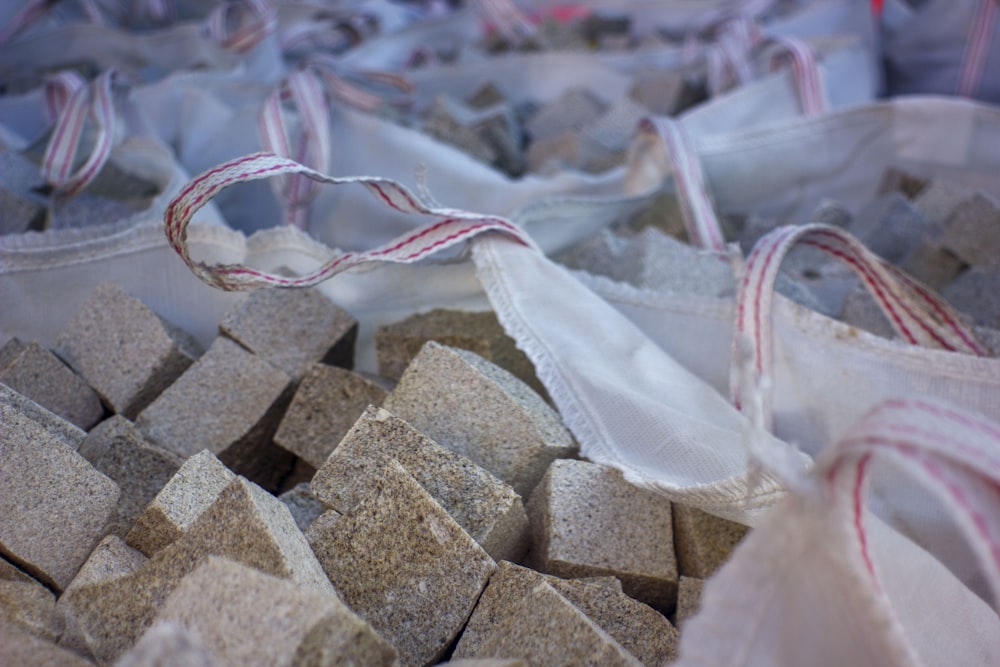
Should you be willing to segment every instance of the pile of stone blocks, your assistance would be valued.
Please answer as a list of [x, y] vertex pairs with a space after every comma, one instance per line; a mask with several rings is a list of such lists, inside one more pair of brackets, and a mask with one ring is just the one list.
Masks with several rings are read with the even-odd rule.
[[[680, 507], [626, 482], [619, 472], [579, 458], [574, 440], [554, 408], [518, 375], [537, 383], [532, 367], [489, 314], [438, 310], [381, 328], [378, 357], [395, 378], [358, 373], [351, 366], [356, 322], [318, 293], [267, 292], [239, 301], [204, 348], [117, 285], [101, 285], [70, 321], [54, 349], [14, 340], [0, 354], [15, 387], [0, 385], [0, 663], [137, 666], [168, 664], [204, 666], [338, 664], [391, 665], [667, 665], [675, 656], [679, 633], [673, 621], [690, 616], [698, 601], [687, 581], [701, 582], [725, 560], [746, 529]], [[58, 385], [86, 388], [100, 408], [83, 420]], [[325, 325], [280, 337], [277, 322], [297, 312]]]

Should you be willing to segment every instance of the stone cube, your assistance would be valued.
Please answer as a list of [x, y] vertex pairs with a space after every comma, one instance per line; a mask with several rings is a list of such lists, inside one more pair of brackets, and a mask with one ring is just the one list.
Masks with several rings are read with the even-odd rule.
[[272, 364], [297, 381], [311, 363], [320, 362], [351, 368], [354, 361], [354, 350], [358, 328], [357, 320], [316, 289], [286, 290], [255, 290], [225, 315], [220, 323], [220, 332]]
[[909, 201], [900, 192], [892, 192], [878, 197], [865, 206], [848, 226], [848, 230], [877, 255], [892, 263], [899, 264], [918, 247], [931, 227], [931, 223], [918, 207]]
[[355, 372], [342, 368], [321, 364], [313, 364], [306, 370], [291, 402], [274, 436], [275, 443], [298, 456], [311, 466], [317, 469], [323, 465], [327, 458], [369, 404], [380, 405], [388, 393], [382, 386]]
[[867, 289], [859, 285], [846, 294], [839, 319], [845, 323], [881, 337], [889, 339], [897, 338], [897, 334], [877, 303]]
[[201, 348], [193, 338], [146, 307], [140, 300], [129, 295], [118, 285], [105, 283], [96, 287], [88, 299], [58, 337], [54, 351], [93, 388], [112, 411], [132, 419], [188, 368], [201, 352]]
[[527, 661], [517, 658], [470, 658], [466, 659], [449, 660], [449, 662], [439, 663], [439, 667], [530, 667]]
[[552, 667], [588, 666], [599, 667], [621, 666], [638, 667], [643, 664], [547, 582], [543, 581], [533, 586], [507, 613], [502, 615], [479, 647], [475, 657], [522, 658], [531, 664]]
[[628, 483], [619, 471], [589, 462], [565, 459], [554, 461], [528, 503], [527, 509], [533, 532], [533, 548], [528, 560], [537, 570], [566, 578], [601, 575], [612, 575], [620, 578], [625, 593], [665, 613], [673, 608], [676, 596], [678, 572], [673, 546], [671, 503], [665, 497]]
[[88, 430], [101, 419], [104, 409], [96, 392], [81, 378], [46, 348], [35, 342], [23, 342], [13, 337], [0, 350], [0, 382], [33, 400], [60, 417], [84, 430]]
[[529, 145], [526, 155], [527, 167], [532, 172], [545, 175], [553, 175], [558, 172], [570, 169], [579, 169], [585, 160], [584, 155], [585, 150], [580, 133], [567, 131], [559, 134], [533, 140]]
[[981, 194], [977, 194], [956, 207], [946, 220], [940, 243], [965, 263], [975, 266], [1000, 269], [1000, 207], [991, 199]]
[[0, 558], [0, 581], [31, 582], [35, 581], [32, 577], [19, 568], [3, 558]]
[[119, 488], [114, 482], [95, 468], [54, 433], [65, 433], [75, 428], [64, 422], [64, 427], [53, 426], [52, 421], [60, 419], [35, 405], [34, 412], [47, 417], [44, 423], [36, 422], [29, 412], [19, 410], [17, 406], [32, 402], [7, 389], [0, 393], [0, 534], [0, 554], [47, 585], [60, 592], [68, 584], [103, 534], [104, 529], [118, 502]]
[[0, 662], [5, 665], [39, 667], [94, 667], [94, 663], [31, 633], [14, 624], [0, 623]]
[[106, 529], [107, 533], [112, 533], [124, 538], [135, 520], [176, 472], [183, 462], [179, 456], [145, 441], [132, 422], [119, 415], [115, 415], [92, 429], [78, 450], [95, 468], [116, 482], [121, 490], [116, 510]]
[[115, 535], [108, 535], [99, 543], [58, 600], [55, 610], [64, 628], [58, 642], [59, 644], [89, 658], [93, 657], [86, 640], [78, 625], [73, 606], [73, 599], [76, 591], [82, 586], [121, 577], [134, 572], [146, 562], [147, 558], [140, 552], [128, 546], [122, 539]]
[[495, 163], [500, 157], [497, 149], [485, 137], [481, 136], [471, 124], [464, 122], [461, 104], [444, 96], [436, 96], [423, 119], [421, 128], [424, 133], [438, 140], [458, 148], [477, 160], [489, 164]]
[[679, 573], [684, 576], [703, 578], [708, 578], [725, 562], [749, 530], [747, 526], [715, 516], [697, 508], [673, 503], [673, 524], [674, 544]]
[[0, 428], [2, 432], [11, 434], [44, 431], [47, 438], [57, 441], [76, 451], [86, 437], [86, 432], [40, 405], [30, 398], [0, 382]]
[[964, 184], [944, 178], [935, 178], [928, 183], [913, 200], [914, 206], [934, 225], [945, 223], [959, 205], [973, 197], [975, 192], [972, 188]]
[[174, 475], [162, 488], [134, 522], [126, 537], [127, 543], [149, 556], [180, 538], [237, 476], [208, 450], [202, 450], [185, 461]]
[[321, 664], [363, 665], [372, 667], [395, 665], [396, 651], [336, 596], [307, 589], [291, 581], [267, 574], [246, 565], [224, 558], [209, 556], [181, 580], [157, 614], [154, 629], [162, 622], [175, 623], [199, 635], [204, 646], [216, 656], [222, 665], [270, 667], [274, 665]]
[[682, 575], [679, 579], [677, 605], [675, 612], [675, 622], [677, 627], [682, 629], [685, 621], [695, 615], [700, 609], [701, 598], [705, 580], [700, 578], [684, 576]]
[[331, 508], [321, 501], [311, 492], [310, 483], [306, 482], [297, 485], [291, 489], [281, 494], [279, 498], [287, 507], [300, 530], [305, 532], [315, 519]]
[[181, 538], [157, 552], [134, 572], [117, 578], [79, 586], [72, 595], [72, 611], [90, 649], [99, 662], [112, 661], [129, 649], [152, 623], [158, 609], [186, 575], [195, 569], [205, 556], [216, 555], [237, 561], [266, 573], [287, 579], [307, 589], [333, 597], [335, 593], [330, 583], [284, 504], [276, 498], [247, 480], [237, 477], [201, 515]]
[[206, 647], [198, 632], [190, 630], [176, 622], [162, 621], [153, 625], [128, 652], [123, 655], [114, 663], [114, 667], [223, 667], [223, 663]]
[[47, 222], [48, 199], [35, 190], [35, 186], [41, 185], [42, 179], [38, 166], [17, 150], [0, 150], [0, 171], [4, 176], [0, 185], [0, 235], [19, 234], [30, 231], [43, 231]]
[[929, 184], [929, 180], [897, 167], [889, 167], [883, 174], [878, 191], [879, 195], [895, 192], [901, 192], [907, 199], [914, 200]]
[[519, 495], [526, 498], [554, 459], [571, 455], [577, 450], [574, 441], [558, 415], [536, 392], [507, 371], [474, 353], [430, 341], [423, 346], [383, 405], [386, 409], [441, 445], [470, 459], [513, 487]]
[[294, 460], [293, 455], [274, 444], [272, 439], [293, 393], [291, 380], [284, 372], [225, 337], [217, 337], [201, 358], [194, 364], [138, 416], [136, 424], [146, 439], [184, 458], [207, 448], [232, 470], [271, 490], [276, 490], [282, 479], [291, 471]]
[[471, 616], [453, 652], [453, 658], [470, 657], [478, 654], [482, 643], [489, 637], [505, 615], [510, 614], [539, 583], [546, 582], [606, 632], [626, 650], [646, 665], [664, 664], [675, 656], [678, 637], [677, 631], [663, 615], [650, 607], [624, 594], [619, 587], [580, 579], [572, 580], [562, 579], [507, 562], [500, 562]]
[[608, 151], [626, 151], [632, 142], [639, 122], [645, 117], [650, 115], [650, 110], [630, 98], [626, 97], [615, 102], [596, 120], [582, 128], [581, 133]]
[[941, 295], [956, 309], [967, 315], [978, 325], [1000, 330], [1000, 269], [973, 266], [964, 271], [953, 281], [941, 291]]
[[61, 632], [61, 624], [55, 612], [55, 595], [38, 582], [12, 581], [0, 581], [0, 625], [16, 625], [21, 629], [47, 641], [56, 642]]
[[598, 120], [606, 111], [608, 105], [590, 91], [584, 88], [575, 87], [568, 90], [554, 100], [543, 105], [526, 123], [526, 128], [533, 141], [549, 138], [569, 131], [578, 132], [588, 125]]
[[963, 270], [967, 268], [967, 264], [941, 244], [939, 240], [931, 238], [925, 238], [901, 263], [901, 268], [910, 275], [919, 281], [937, 291], [941, 290], [953, 281]]
[[377, 486], [389, 459], [397, 460], [416, 480], [494, 560], [520, 560], [528, 546], [528, 522], [521, 498], [511, 487], [465, 457], [439, 445], [384, 409], [369, 407], [313, 477], [312, 490], [317, 498], [342, 513], [348, 512]]
[[406, 666], [428, 665], [439, 659], [463, 626], [495, 566], [493, 560], [447, 513], [397, 461], [389, 460], [383, 475], [363, 500], [330, 524], [320, 517], [310, 527], [305, 536], [341, 598], [399, 651], [400, 664]]

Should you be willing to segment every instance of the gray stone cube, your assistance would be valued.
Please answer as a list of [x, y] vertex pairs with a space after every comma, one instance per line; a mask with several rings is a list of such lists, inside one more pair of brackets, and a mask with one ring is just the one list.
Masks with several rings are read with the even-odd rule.
[[715, 516], [696, 508], [674, 503], [672, 507], [674, 545], [679, 572], [683, 576], [708, 578], [724, 563], [728, 560], [733, 551], [749, 530], [747, 526]]
[[198, 632], [190, 630], [176, 622], [162, 621], [153, 625], [128, 652], [123, 655], [114, 663], [114, 667], [223, 667], [223, 663], [205, 646]]
[[705, 580], [699, 578], [684, 576], [679, 577], [677, 606], [675, 612], [676, 626], [681, 629], [687, 620], [697, 614], [700, 608], [701, 598]]
[[[47, 641], [56, 642], [62, 630], [61, 623], [55, 611], [55, 597], [52, 592], [36, 581], [0, 581], [0, 625], [16, 625], [21, 629]], [[0, 647], [0, 658], [2, 658], [2, 647]]]
[[978, 325], [994, 329], [1000, 329], [1000, 268], [970, 267], [941, 291], [941, 295], [956, 309], [965, 314]]
[[977, 194], [956, 207], [946, 221], [940, 240], [941, 245], [969, 265], [996, 269], [1000, 267], [1000, 210], [995, 201], [981, 194]]
[[52, 643], [32, 634], [13, 624], [0, 623], [0, 657], [5, 665], [39, 667], [95, 667], [92, 662]]
[[321, 501], [311, 491], [309, 482], [298, 484], [278, 497], [288, 508], [299, 529], [303, 532], [320, 516], [331, 508]]

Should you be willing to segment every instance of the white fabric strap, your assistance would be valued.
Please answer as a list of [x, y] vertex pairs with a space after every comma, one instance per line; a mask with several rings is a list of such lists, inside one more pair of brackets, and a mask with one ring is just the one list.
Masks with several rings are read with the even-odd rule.
[[[210, 37], [224, 48], [240, 53], [246, 53], [275, 31], [277, 24], [277, 11], [264, 0], [230, 0], [215, 8], [208, 17], [205, 25]], [[230, 25], [235, 23], [235, 29]]]
[[[29, 0], [15, 15], [10, 22], [0, 30], [0, 45], [4, 44], [49, 12], [56, 3], [51, 0]], [[90, 22], [101, 26], [106, 23], [103, 13], [93, 0], [80, 0], [80, 6]]]
[[86, 81], [76, 70], [64, 70], [46, 78], [44, 87], [45, 109], [50, 123], [54, 123], [68, 104], [71, 97], [79, 90], [87, 85]]
[[966, 97], [974, 97], [978, 90], [983, 73], [987, 56], [993, 37], [995, 16], [997, 9], [997, 0], [979, 0], [978, 7], [971, 22], [968, 41], [963, 56], [957, 90], [958, 95]]
[[[800, 226], [785, 226], [777, 228], [760, 239], [746, 260], [743, 277], [738, 287], [736, 319], [734, 329], [733, 355], [739, 354], [742, 339], [750, 339], [755, 372], [764, 377], [771, 377], [774, 344], [771, 327], [775, 280], [782, 260], [795, 245], [803, 245], [819, 249], [843, 262], [855, 271], [898, 334], [910, 344], [988, 357], [988, 350], [978, 341], [971, 330], [943, 299], [870, 251], [858, 240], [841, 228], [818, 223]], [[731, 386], [734, 405], [741, 408], [739, 365], [732, 364]], [[769, 391], [764, 390], [765, 427], [770, 428], [772, 417]]]
[[[534, 243], [514, 224], [502, 218], [428, 205], [403, 185], [388, 179], [364, 177], [336, 178], [317, 172], [294, 161], [268, 153], [258, 153], [230, 161], [205, 172], [193, 179], [168, 205], [164, 217], [166, 234], [172, 246], [198, 277], [206, 283], [225, 290], [249, 290], [267, 286], [288, 287], [305, 287], [315, 285], [357, 265], [376, 261], [402, 263], [411, 263], [489, 231], [500, 232], [534, 249]], [[197, 261], [189, 255], [187, 244], [187, 228], [194, 214], [221, 190], [233, 184], [280, 176], [288, 174], [300, 174], [316, 182], [337, 185], [357, 183], [365, 187], [369, 194], [390, 208], [403, 213], [434, 217], [435, 221], [413, 230], [375, 249], [364, 252], [334, 252], [332, 258], [315, 272], [296, 278], [266, 273], [240, 264], [210, 265]]]
[[[80, 85], [71, 77], [59, 77], [55, 80], [53, 97], [46, 99], [54, 105], [63, 104], [58, 114], [53, 133], [42, 159], [42, 174], [57, 196], [73, 196], [86, 187], [98, 174], [110, 156], [116, 132], [116, 120], [112, 92], [112, 85], [117, 75], [116, 70], [110, 69], [100, 75], [89, 85]], [[89, 114], [97, 128], [94, 145], [88, 158], [73, 172], [73, 167], [79, 147], [84, 126]], [[68, 93], [64, 103], [59, 101]]]
[[500, 32], [505, 38], [514, 43], [519, 43], [527, 37], [535, 34], [536, 30], [534, 25], [511, 0], [475, 0], [474, 4], [488, 22]]
[[343, 103], [365, 112], [374, 112], [385, 106], [400, 108], [408, 108], [414, 101], [414, 85], [407, 77], [393, 72], [376, 70], [350, 68], [328, 54], [315, 54], [308, 59], [308, 65], [323, 79], [331, 96]]
[[791, 62], [792, 71], [799, 97], [802, 110], [805, 115], [817, 115], [827, 112], [830, 106], [827, 98], [820, 71], [812, 49], [802, 40], [792, 37], [779, 37], [774, 40], [779, 47], [779, 52], [774, 54], [771, 65], [772, 71], [778, 69], [786, 58]]

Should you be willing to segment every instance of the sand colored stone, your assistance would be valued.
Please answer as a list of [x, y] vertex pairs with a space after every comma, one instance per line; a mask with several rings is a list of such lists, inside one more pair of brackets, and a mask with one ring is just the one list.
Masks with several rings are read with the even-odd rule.
[[0, 625], [16, 625], [25, 631], [47, 641], [56, 642], [62, 630], [60, 620], [55, 611], [55, 595], [38, 582], [8, 581], [0, 581]]
[[13, 337], [0, 350], [0, 382], [33, 400], [60, 417], [84, 430], [88, 430], [101, 419], [104, 409], [96, 392], [81, 378], [51, 352], [35, 341], [24, 342]]
[[136, 424], [148, 440], [185, 458], [206, 447], [232, 470], [271, 490], [275, 490], [293, 466], [294, 456], [273, 444], [272, 437], [294, 392], [289, 376], [228, 338], [217, 337], [204, 355], [138, 416]]
[[154, 624], [127, 653], [123, 655], [114, 663], [114, 667], [222, 667], [223, 663], [204, 645], [197, 631], [190, 630], [176, 622], [165, 621]]
[[511, 487], [465, 457], [439, 445], [384, 409], [369, 406], [312, 479], [312, 492], [317, 498], [342, 513], [348, 512], [376, 486], [389, 458], [398, 461], [416, 480], [494, 560], [519, 560], [527, 550], [529, 537], [527, 518], [521, 498]]
[[274, 437], [275, 443], [295, 454], [315, 468], [321, 467], [330, 454], [368, 405], [380, 405], [388, 393], [382, 386], [357, 373], [343, 368], [316, 363], [308, 366]]
[[236, 478], [219, 496], [181, 538], [157, 552], [135, 572], [118, 578], [81, 586], [75, 591], [72, 602], [74, 614], [92, 652], [100, 662], [112, 661], [126, 651], [151, 624], [158, 609], [183, 578], [207, 556], [214, 555], [225, 557], [273, 575], [285, 578], [320, 594], [335, 595], [331, 585], [284, 504], [259, 487], [242, 478]]
[[705, 580], [699, 578], [684, 576], [679, 577], [677, 604], [675, 612], [676, 626], [681, 629], [686, 620], [694, 616], [700, 608], [701, 598]]
[[3, 558], [0, 558], [0, 581], [27, 582], [32, 582], [36, 581], [32, 577], [16, 566]]
[[574, 441], [558, 415], [536, 392], [505, 370], [474, 353], [429, 341], [411, 362], [396, 388], [384, 401], [383, 407], [441, 445], [467, 457], [513, 487], [519, 495], [526, 498], [554, 459], [572, 455], [576, 449]]
[[383, 376], [398, 380], [412, 360], [427, 341], [433, 340], [445, 345], [473, 352], [507, 370], [544, 396], [544, 387], [535, 375], [533, 364], [500, 325], [493, 311], [466, 311], [442, 308], [412, 315], [400, 321], [377, 328], [374, 334], [374, 340], [379, 372]]
[[674, 503], [673, 508], [673, 525], [674, 545], [679, 573], [688, 577], [708, 578], [724, 563], [728, 560], [733, 551], [749, 530], [747, 526], [714, 516], [699, 509]]
[[955, 208], [945, 222], [945, 229], [941, 238], [941, 244], [967, 264], [982, 267], [1000, 268], [1000, 208], [994, 200], [981, 194], [977, 194]]
[[4, 384], [0, 383], [0, 432], [7, 434], [38, 434], [37, 437], [44, 437], [60, 442], [76, 452], [86, 436], [85, 431], [40, 405], [32, 399], [20, 393]]
[[0, 623], [0, 664], [13, 666], [36, 667], [94, 667], [94, 663], [31, 633], [14, 624]]
[[612, 666], [640, 667], [641, 663], [609, 635], [558, 592], [549, 583], [542, 581], [533, 586], [509, 612], [498, 618], [493, 630], [480, 645], [474, 657], [523, 658], [531, 665], [551, 667]]
[[77, 623], [72, 601], [76, 591], [82, 586], [121, 577], [134, 572], [146, 562], [147, 558], [140, 552], [130, 547], [117, 535], [108, 535], [97, 546], [58, 600], [55, 609], [63, 628], [62, 633], [58, 640], [58, 644], [89, 658], [93, 657], [88, 645]]
[[176, 472], [183, 462], [180, 457], [146, 441], [130, 421], [118, 414], [97, 425], [90, 431], [78, 450], [92, 465], [117, 483], [121, 491], [116, 510], [105, 531], [125, 537], [135, 520]]
[[528, 562], [538, 570], [565, 578], [611, 574], [621, 579], [624, 592], [666, 614], [673, 608], [676, 596], [678, 572], [673, 546], [671, 503], [662, 496], [629, 484], [617, 470], [585, 461], [564, 459], [554, 462], [530, 499], [527, 509], [533, 532], [533, 546]]
[[220, 323], [220, 332], [272, 364], [294, 379], [299, 379], [312, 362], [321, 362], [351, 368], [353, 364], [358, 325], [357, 320], [316, 289], [287, 290], [256, 290], [226, 314]]
[[400, 663], [405, 666], [428, 665], [438, 659], [461, 629], [495, 566], [494, 562], [397, 461], [390, 460], [368, 496], [332, 523], [324, 522], [325, 515], [311, 524], [306, 536], [330, 580], [343, 600], [399, 651]]
[[[63, 433], [76, 428], [63, 421], [64, 428], [48, 423], [40, 423], [16, 407], [28, 399], [8, 401], [16, 393], [8, 390], [6, 396], [0, 391], [0, 529], [0, 555], [41, 581], [60, 592], [67, 585], [99, 540], [118, 502], [119, 488], [114, 482], [95, 468], [54, 433]], [[36, 406], [38, 413], [44, 412], [53, 420], [62, 420]]]
[[187, 459], [136, 519], [126, 537], [127, 543], [149, 556], [175, 541], [185, 533], [194, 522], [216, 499], [223, 490], [235, 479], [236, 475], [208, 450], [202, 450]]
[[96, 391], [109, 409], [132, 419], [189, 367], [202, 350], [193, 338], [152, 311], [138, 299], [129, 295], [118, 285], [104, 283], [97, 287], [58, 337], [54, 351]]
[[310, 664], [388, 666], [396, 662], [396, 651], [336, 596], [317, 592], [225, 558], [208, 557], [182, 580], [166, 600], [156, 617], [156, 623], [173, 622], [198, 633], [205, 647], [217, 657], [221, 665], [236, 667], [278, 667], [283, 665]]
[[330, 508], [312, 493], [310, 483], [306, 482], [297, 485], [291, 489], [281, 494], [279, 498], [288, 508], [299, 529], [305, 532], [311, 523]]
[[607, 105], [591, 92], [583, 88], [572, 88], [539, 109], [526, 123], [526, 129], [534, 142], [569, 131], [578, 131], [599, 119], [606, 110]]
[[644, 664], [651, 665], [663, 664], [675, 656], [678, 633], [664, 616], [650, 607], [629, 597], [605, 581], [594, 583], [584, 580], [568, 580], [544, 574], [507, 562], [500, 562], [471, 616], [453, 652], [453, 657], [464, 657], [477, 655], [481, 645], [508, 614], [512, 613], [540, 582], [546, 582]]
[[469, 658], [463, 659], [452, 660], [443, 663], [439, 663], [439, 667], [529, 667], [529, 663], [523, 659], [515, 658]]

